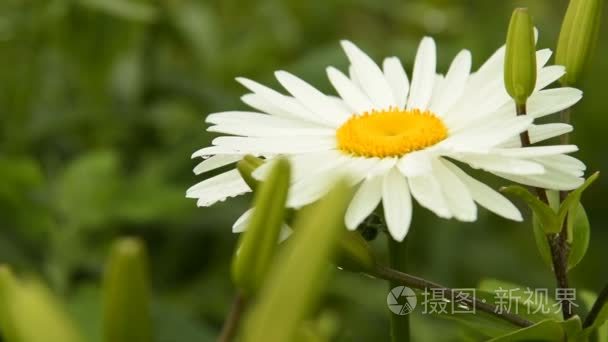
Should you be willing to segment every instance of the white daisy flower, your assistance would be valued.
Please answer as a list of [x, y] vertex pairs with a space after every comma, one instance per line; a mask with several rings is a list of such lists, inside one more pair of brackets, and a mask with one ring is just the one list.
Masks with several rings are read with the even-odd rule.
[[[572, 131], [572, 126], [563, 123], [533, 124], [533, 120], [568, 108], [581, 99], [582, 91], [572, 88], [543, 89], [566, 73], [562, 66], [545, 66], [551, 55], [548, 49], [537, 51], [538, 79], [535, 93], [528, 99], [528, 116], [517, 116], [514, 105], [503, 85], [504, 47], [500, 48], [478, 71], [471, 73], [471, 53], [465, 49], [457, 55], [445, 75], [436, 73], [436, 47], [432, 38], [423, 38], [418, 49], [411, 82], [397, 57], [385, 58], [381, 67], [351, 42], [343, 41], [342, 46], [350, 62], [348, 75], [332, 67], [327, 68], [328, 78], [339, 96], [325, 95], [301, 79], [285, 71], [276, 72], [277, 79], [290, 95], [285, 95], [248, 79], [238, 78], [239, 82], [251, 91], [241, 99], [257, 111], [233, 111], [210, 114], [205, 121], [211, 124], [207, 131], [229, 134], [215, 139], [212, 146], [196, 151], [192, 157], [208, 157], [193, 170], [199, 174], [236, 162], [246, 153], [271, 158], [282, 154], [291, 160], [294, 173], [287, 206], [298, 208], [315, 201], [326, 193], [336, 175], [346, 175], [358, 189], [345, 216], [346, 228], [354, 230], [381, 202], [389, 232], [395, 240], [402, 241], [409, 230], [412, 214], [412, 198], [441, 218], [474, 221], [477, 217], [476, 203], [505, 218], [519, 221], [523, 219], [517, 208], [502, 195], [464, 172], [456, 161], [522, 184], [557, 190], [571, 190], [582, 184], [585, 167], [580, 161], [565, 154], [578, 151], [575, 145], [521, 147], [519, 134], [529, 131], [532, 144]], [[251, 191], [234, 169], [205, 180], [189, 188], [186, 196], [198, 199], [198, 206], [206, 206]], [[233, 228], [241, 232], [248, 217], [246, 212]], [[262, 180], [270, 162], [253, 172]]]

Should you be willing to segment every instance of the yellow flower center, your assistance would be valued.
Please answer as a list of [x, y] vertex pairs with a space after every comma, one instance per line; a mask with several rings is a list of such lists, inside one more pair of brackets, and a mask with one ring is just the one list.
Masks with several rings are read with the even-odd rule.
[[441, 119], [429, 111], [422, 112], [418, 110], [403, 110], [395, 108], [380, 111], [376, 110], [352, 117], [337, 129], [338, 148], [345, 153], [365, 157], [399, 157], [413, 151], [420, 150], [433, 145], [445, 139], [448, 134], [447, 128]]

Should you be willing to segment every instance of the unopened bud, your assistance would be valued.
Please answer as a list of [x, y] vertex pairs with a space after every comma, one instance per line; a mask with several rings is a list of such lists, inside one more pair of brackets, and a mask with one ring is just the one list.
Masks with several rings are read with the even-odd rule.
[[505, 61], [504, 70], [504, 80], [506, 89], [508, 93], [518, 105], [524, 105], [534, 90], [536, 83], [537, 73], [534, 28], [530, 14], [526, 8], [519, 8], [514, 11], [510, 22], [507, 36]]
[[147, 270], [147, 259], [144, 245], [140, 240], [133, 238], [126, 238], [118, 241], [113, 245], [105, 271], [103, 282], [103, 325], [104, 341], [118, 342], [119, 341], [148, 342], [152, 340], [149, 303], [149, 290]]
[[571, 0], [562, 24], [556, 52], [556, 64], [565, 66], [567, 72], [560, 81], [564, 85], [574, 85], [579, 82], [582, 74], [592, 55], [597, 43], [603, 4], [603, 0]]

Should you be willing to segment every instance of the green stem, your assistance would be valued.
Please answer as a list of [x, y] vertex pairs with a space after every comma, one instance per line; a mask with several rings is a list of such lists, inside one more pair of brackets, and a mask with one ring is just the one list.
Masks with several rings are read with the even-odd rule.
[[[547, 240], [550, 248], [554, 273], [558, 288], [568, 288], [567, 265], [569, 250], [567, 243], [567, 218], [560, 233], [551, 235], [547, 235]], [[567, 300], [560, 302], [564, 321], [573, 316], [572, 308], [573, 303]], [[522, 147], [527, 147], [531, 145], [529, 133], [526, 131], [520, 134], [520, 139]], [[545, 189], [540, 188], [536, 188], [537, 195], [544, 203], [549, 204]], [[526, 104], [516, 104], [516, 112], [518, 116], [527, 114]], [[568, 124], [570, 120], [570, 109], [561, 112], [561, 118]], [[562, 144], [567, 144], [569, 141], [569, 135], [564, 135], [561, 139]], [[560, 192], [561, 196], [567, 195], [567, 192]]]
[[[377, 264], [370, 275], [381, 279], [390, 280], [402, 285], [422, 290], [434, 289], [438, 289], [442, 291], [445, 298], [469, 298], [463, 292], [446, 287], [428, 280], [395, 270], [379, 264]], [[473, 298], [463, 300], [462, 303], [470, 307], [494, 316], [498, 318], [506, 321], [518, 327], [528, 327], [534, 324], [534, 323], [522, 317], [500, 310], [497, 306], [477, 300], [473, 295]]]
[[217, 340], [219, 342], [229, 342], [234, 340], [242, 315], [246, 305], [246, 301], [244, 296], [240, 293], [237, 293], [233, 301], [232, 306], [222, 328], [220, 335]]
[[[405, 342], [410, 341], [410, 328], [409, 315], [397, 315], [390, 312], [390, 326], [391, 342]], [[394, 240], [389, 236], [388, 238], [389, 260], [391, 268], [402, 272], [406, 271], [407, 252], [406, 243], [406, 239], [402, 242], [398, 242]], [[395, 287], [402, 286], [401, 282], [395, 279], [391, 279], [389, 282], [389, 291]]]
[[592, 308], [584, 322], [583, 328], [587, 328], [593, 325], [599, 314], [605, 305], [608, 305], [608, 283], [600, 293], [592, 307]]

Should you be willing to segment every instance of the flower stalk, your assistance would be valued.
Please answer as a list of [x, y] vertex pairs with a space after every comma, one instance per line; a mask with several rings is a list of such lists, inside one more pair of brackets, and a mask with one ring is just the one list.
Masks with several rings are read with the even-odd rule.
[[583, 324], [583, 328], [587, 328], [593, 326], [600, 313], [604, 307], [604, 306], [608, 305], [608, 285], [607, 283], [598, 296], [591, 309]]
[[442, 290], [444, 297], [451, 298], [459, 297], [463, 299], [463, 304], [494, 316], [500, 319], [507, 321], [516, 326], [521, 327], [528, 327], [535, 323], [524, 318], [507, 312], [503, 310], [498, 310], [496, 306], [478, 301], [474, 298], [466, 298], [471, 296], [460, 295], [461, 292], [427, 280], [378, 264], [370, 275], [383, 279], [388, 280], [397, 286], [402, 285], [422, 290], [425, 290], [430, 288]]
[[[527, 115], [526, 103], [535, 88], [537, 78], [536, 55], [534, 37], [534, 26], [528, 10], [524, 8], [514, 10], [510, 23], [507, 37], [505, 63], [505, 87], [515, 103], [517, 115]], [[560, 233], [547, 235], [551, 253], [553, 268], [558, 288], [568, 288], [567, 268], [569, 249], [567, 242], [567, 220], [565, 220]], [[564, 320], [572, 318], [572, 303], [566, 300], [561, 302], [560, 301]], [[529, 131], [520, 133], [520, 139], [522, 147], [527, 147], [531, 145]], [[545, 189], [536, 188], [537, 195], [543, 203], [549, 204]]]
[[[411, 340], [410, 333], [410, 324], [409, 315], [397, 315], [390, 312], [390, 334], [392, 342], [398, 342], [409, 341]], [[407, 238], [400, 242], [396, 241], [389, 237], [388, 240], [389, 258], [391, 267], [396, 270], [402, 272], [406, 271], [407, 255], [407, 248], [406, 244]], [[390, 278], [386, 278], [389, 282], [389, 291], [393, 288], [402, 285], [402, 281], [394, 277]], [[382, 271], [387, 269], [380, 268], [379, 271], [377, 266], [375, 272], [380, 271], [383, 275]]]

